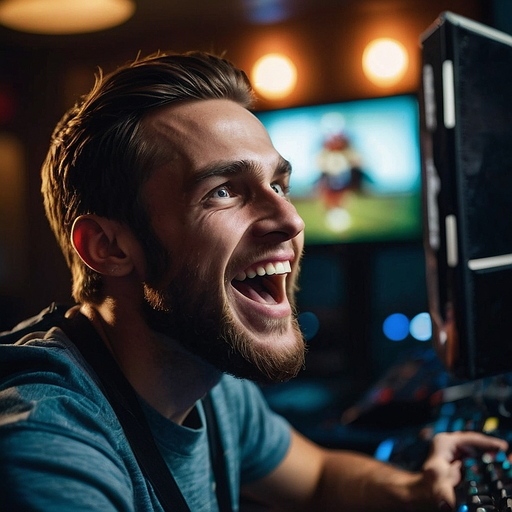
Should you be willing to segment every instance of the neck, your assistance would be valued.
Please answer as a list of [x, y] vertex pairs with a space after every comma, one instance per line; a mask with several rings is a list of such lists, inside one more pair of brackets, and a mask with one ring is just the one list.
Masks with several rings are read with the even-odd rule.
[[105, 303], [99, 306], [83, 305], [80, 310], [91, 321], [124, 374], [137, 393], [152, 407], [162, 415], [178, 424], [183, 424], [196, 402], [204, 396], [220, 379], [220, 372], [207, 363], [186, 351], [177, 340], [172, 339], [151, 330], [138, 313], [123, 308], [122, 313], [111, 304]]

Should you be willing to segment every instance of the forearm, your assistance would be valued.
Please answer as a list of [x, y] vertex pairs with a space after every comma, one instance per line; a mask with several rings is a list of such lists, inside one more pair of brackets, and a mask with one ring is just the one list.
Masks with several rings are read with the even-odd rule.
[[424, 464], [421, 472], [409, 472], [379, 461], [369, 456], [348, 451], [332, 451], [321, 448], [296, 432], [292, 432], [292, 443], [284, 460], [271, 474], [245, 487], [246, 492], [268, 506], [275, 506], [270, 510], [294, 510], [318, 512], [343, 511], [379, 511], [428, 512], [456, 506], [454, 488], [461, 480], [461, 459], [476, 452], [506, 450], [508, 445], [505, 441], [473, 432], [444, 433], [433, 438], [431, 451]]
[[423, 483], [423, 473], [411, 473], [383, 463], [365, 455], [344, 451], [342, 452], [331, 452], [326, 455], [323, 469], [319, 480], [317, 489], [308, 505], [308, 510], [317, 511], [339, 511], [341, 506], [344, 511], [361, 511], [410, 510], [418, 511], [436, 509], [425, 505], [433, 502], [427, 491], [428, 486]]
[[381, 462], [369, 456], [348, 451], [332, 451], [321, 448], [299, 434], [293, 433], [292, 444], [286, 458], [275, 471], [263, 479], [244, 488], [252, 497], [269, 506], [275, 506], [270, 510], [292, 510], [308, 512], [351, 511], [409, 511], [429, 511], [424, 505], [428, 498], [429, 487], [423, 479], [423, 474], [406, 472]]

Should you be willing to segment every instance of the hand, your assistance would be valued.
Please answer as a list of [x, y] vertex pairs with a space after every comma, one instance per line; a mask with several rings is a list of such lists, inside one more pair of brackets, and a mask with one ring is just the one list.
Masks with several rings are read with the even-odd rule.
[[462, 459], [484, 452], [507, 451], [508, 443], [501, 439], [476, 432], [462, 432], [441, 433], [434, 436], [430, 453], [423, 466], [423, 482], [430, 491], [433, 502], [437, 505], [438, 509], [444, 511], [453, 510], [456, 504], [455, 487], [460, 483]]

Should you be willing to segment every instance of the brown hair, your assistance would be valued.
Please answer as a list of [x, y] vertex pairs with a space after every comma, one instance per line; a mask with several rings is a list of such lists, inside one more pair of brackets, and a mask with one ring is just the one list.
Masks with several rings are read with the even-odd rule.
[[71, 228], [75, 219], [82, 214], [95, 214], [128, 224], [143, 246], [148, 261], [161, 261], [158, 242], [152, 233], [146, 210], [141, 198], [141, 187], [158, 164], [168, 157], [144, 128], [143, 118], [152, 110], [178, 101], [222, 98], [232, 100], [249, 109], [253, 100], [252, 88], [245, 74], [223, 58], [200, 52], [190, 52], [185, 54], [157, 54], [134, 61], [105, 76], [100, 73], [92, 90], [61, 119], [52, 135], [50, 148], [42, 169], [42, 192], [47, 217], [72, 273], [74, 299], [78, 302], [98, 300], [101, 296], [102, 277], [84, 264], [76, 253], [71, 243]]

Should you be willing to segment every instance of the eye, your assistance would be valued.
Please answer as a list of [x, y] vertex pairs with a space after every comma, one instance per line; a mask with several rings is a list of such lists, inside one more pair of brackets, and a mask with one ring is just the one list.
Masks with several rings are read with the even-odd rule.
[[210, 190], [202, 199], [202, 203], [205, 208], [212, 207], [228, 207], [239, 197], [239, 193], [234, 190], [232, 184], [225, 183]]
[[221, 186], [211, 192], [210, 197], [216, 199], [221, 199], [233, 197], [231, 192], [227, 186]]
[[270, 186], [276, 193], [282, 197], [286, 197], [288, 190], [286, 187], [284, 189], [280, 184], [276, 183], [272, 183]]

